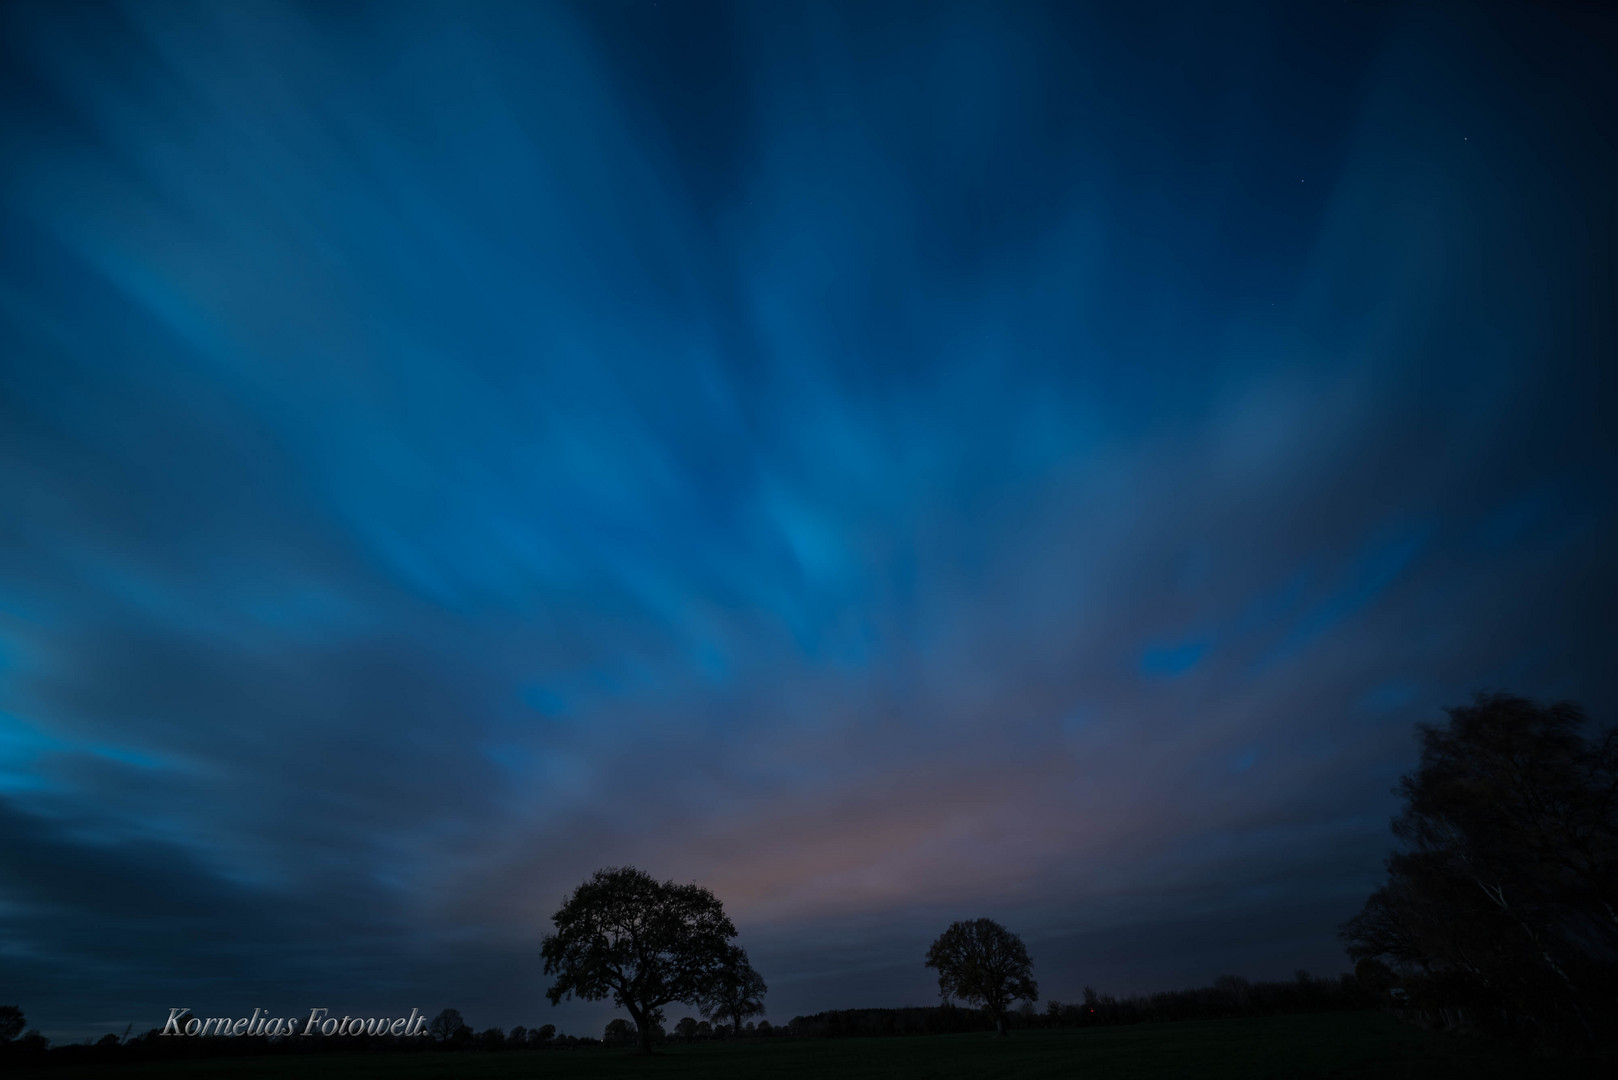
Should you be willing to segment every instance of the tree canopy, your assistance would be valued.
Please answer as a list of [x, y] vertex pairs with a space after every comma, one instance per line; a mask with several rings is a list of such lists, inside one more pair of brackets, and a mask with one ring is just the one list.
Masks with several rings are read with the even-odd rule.
[[707, 991], [698, 1002], [703, 1014], [714, 1024], [726, 1019], [732, 1021], [734, 1034], [741, 1035], [743, 1022], [750, 1016], [761, 1015], [764, 1011], [763, 998], [768, 989], [764, 980], [751, 966], [745, 950], [732, 946], [723, 963], [717, 970]]
[[433, 1018], [427, 1028], [431, 1037], [441, 1042], [454, 1042], [465, 1041], [471, 1038], [473, 1034], [472, 1029], [465, 1023], [461, 1013], [455, 1008], [446, 1008]]
[[25, 1013], [17, 1006], [11, 1005], [0, 1006], [0, 1042], [9, 1042], [22, 1033], [26, 1025]]
[[1597, 1038], [1615, 1031], [1614, 995], [1618, 988], [1618, 736], [1612, 729], [1587, 738], [1584, 712], [1570, 703], [1542, 707], [1518, 696], [1479, 694], [1472, 705], [1449, 709], [1448, 725], [1419, 727], [1422, 753], [1419, 765], [1396, 789], [1405, 803], [1392, 828], [1401, 845], [1387, 859], [1388, 880], [1340, 932], [1351, 957], [1402, 987], [1416, 1008], [1545, 1037]]
[[543, 939], [544, 974], [557, 976], [546, 997], [555, 1005], [568, 996], [595, 1001], [610, 996], [616, 1005], [628, 1011], [638, 1031], [641, 1053], [651, 1053], [651, 1029], [663, 1019], [663, 1007], [675, 1001], [699, 1006], [732, 954], [729, 940], [738, 933], [713, 893], [700, 885], [658, 881], [634, 867], [601, 869], [569, 895], [552, 918], [557, 930]]
[[980, 1006], [993, 1015], [999, 1035], [1006, 1035], [1004, 1016], [1012, 1001], [1019, 999], [1029, 1002], [1038, 1001], [1038, 986], [1031, 974], [1032, 963], [1020, 938], [993, 920], [981, 919], [954, 922], [929, 948], [924, 966], [937, 969], [941, 996], [947, 1001], [952, 996]]

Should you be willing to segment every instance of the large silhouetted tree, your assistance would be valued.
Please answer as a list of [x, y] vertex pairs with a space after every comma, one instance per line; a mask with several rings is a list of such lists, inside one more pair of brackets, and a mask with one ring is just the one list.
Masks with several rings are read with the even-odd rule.
[[1430, 1009], [1464, 1009], [1480, 1020], [1497, 1020], [1526, 1031], [1598, 1037], [1612, 1031], [1618, 978], [1618, 736], [1611, 730], [1587, 738], [1585, 714], [1571, 703], [1543, 706], [1508, 694], [1482, 694], [1469, 706], [1448, 709], [1448, 725], [1419, 727], [1422, 752], [1419, 767], [1400, 782], [1405, 807], [1393, 826], [1401, 845], [1387, 860], [1388, 880], [1340, 932], [1352, 959], [1383, 961], [1405, 985], [1410, 999]]
[[762, 977], [751, 966], [745, 951], [738, 947], [732, 946], [724, 962], [718, 969], [707, 991], [698, 1003], [704, 1015], [715, 1024], [727, 1019], [733, 1021], [733, 1034], [742, 1035], [744, 1021], [749, 1017], [762, 1014], [764, 1010], [763, 997], [769, 989]]
[[1005, 1012], [1013, 1000], [1038, 1001], [1038, 987], [1031, 975], [1031, 961], [1021, 939], [993, 920], [981, 918], [953, 923], [929, 948], [924, 966], [937, 969], [941, 996], [947, 1001], [951, 996], [981, 1006], [994, 1017], [998, 1035], [1005, 1036]]
[[616, 1005], [628, 1011], [638, 1031], [640, 1052], [651, 1053], [651, 1030], [663, 1017], [663, 1007], [674, 1002], [699, 1005], [732, 952], [728, 940], [738, 933], [713, 892], [695, 884], [661, 883], [642, 871], [628, 867], [600, 870], [576, 889], [552, 917], [557, 931], [545, 937], [542, 947], [545, 974], [558, 976], [546, 995], [553, 1004], [573, 995], [588, 1001], [611, 997]]

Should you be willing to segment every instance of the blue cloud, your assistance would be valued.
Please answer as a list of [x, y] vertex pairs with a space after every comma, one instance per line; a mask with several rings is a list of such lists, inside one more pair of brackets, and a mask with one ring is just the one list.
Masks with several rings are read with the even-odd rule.
[[1208, 641], [1196, 640], [1169, 645], [1150, 645], [1141, 653], [1140, 672], [1149, 676], [1170, 678], [1182, 675], [1190, 671], [1202, 660], [1208, 649]]
[[1343, 575], [1337, 588], [1309, 606], [1281, 641], [1260, 660], [1261, 667], [1289, 660], [1369, 607], [1391, 587], [1426, 544], [1431, 532], [1430, 526], [1401, 529], [1373, 540], [1362, 549]]
[[1377, 713], [1393, 712], [1402, 709], [1415, 699], [1420, 689], [1419, 684], [1406, 680], [1393, 680], [1379, 685], [1368, 691], [1360, 700], [1360, 708]]

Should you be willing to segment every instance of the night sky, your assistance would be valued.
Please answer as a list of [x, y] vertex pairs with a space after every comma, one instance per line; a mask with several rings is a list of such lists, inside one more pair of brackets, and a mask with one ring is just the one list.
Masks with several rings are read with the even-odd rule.
[[159, 1026], [171, 1006], [217, 1015], [460, 1009], [475, 1027], [547, 1024], [598, 1037], [610, 1005], [547, 1005], [538, 946], [563, 895], [599, 867], [627, 864], [716, 891], [770, 988], [768, 1016], [937, 1001], [925, 947], [953, 919], [992, 916], [1026, 939], [1045, 1000], [1349, 968], [1334, 934], [1380, 879], [1397, 777], [1416, 762], [1413, 726], [1487, 688], [1580, 702], [1601, 721], [1618, 713], [1618, 82], [1614, 26], [1583, 5], [739, 4], [19, 4], [0, 13], [0, 997], [58, 1039]]

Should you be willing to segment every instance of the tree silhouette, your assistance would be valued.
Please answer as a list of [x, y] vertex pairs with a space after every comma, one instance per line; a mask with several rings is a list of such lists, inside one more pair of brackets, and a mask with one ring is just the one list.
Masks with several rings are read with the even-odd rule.
[[1402, 845], [1387, 859], [1388, 880], [1340, 932], [1352, 959], [1382, 963], [1421, 1008], [1503, 1017], [1524, 1029], [1594, 1037], [1614, 1025], [1613, 995], [1618, 989], [1618, 734], [1610, 730], [1591, 740], [1584, 736], [1585, 715], [1568, 703], [1544, 707], [1510, 694], [1479, 694], [1470, 706], [1449, 709], [1447, 726], [1420, 726], [1421, 763], [1397, 788], [1406, 803], [1393, 828]]
[[445, 1008], [428, 1025], [429, 1036], [441, 1042], [448, 1043], [465, 1041], [472, 1036], [472, 1030], [464, 1021], [458, 1010], [453, 1008]]
[[651, 1054], [651, 1031], [663, 1019], [663, 1007], [674, 1002], [698, 1005], [731, 954], [728, 941], [737, 931], [712, 892], [698, 885], [661, 882], [632, 867], [602, 869], [576, 889], [552, 917], [557, 929], [543, 940], [544, 973], [558, 977], [546, 994], [553, 1005], [570, 996], [595, 1001], [607, 997], [629, 1012], [638, 1031], [640, 1053]]
[[1021, 939], [993, 920], [981, 919], [954, 922], [929, 948], [924, 966], [937, 969], [940, 992], [946, 1003], [952, 996], [981, 1006], [993, 1016], [998, 1035], [1006, 1036], [1005, 1012], [1013, 1000], [1038, 1001], [1037, 984], [1031, 976], [1031, 961]]
[[716, 1023], [729, 1018], [733, 1023], [733, 1034], [742, 1035], [744, 1019], [761, 1014], [765, 1011], [762, 999], [768, 989], [764, 980], [751, 966], [744, 950], [733, 945], [699, 1003], [700, 1009], [707, 1018]]
[[13, 1041], [26, 1027], [26, 1017], [20, 1007], [13, 1005], [0, 1006], [0, 1043]]

